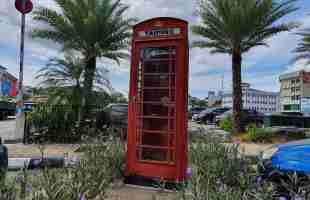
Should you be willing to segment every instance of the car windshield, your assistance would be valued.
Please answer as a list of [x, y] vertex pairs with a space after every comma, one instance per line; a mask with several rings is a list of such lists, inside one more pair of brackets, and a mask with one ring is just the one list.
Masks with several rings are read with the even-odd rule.
[[128, 110], [128, 106], [126, 105], [115, 105], [113, 106], [112, 107], [113, 112], [114, 111], [121, 112], [126, 112]]
[[204, 110], [200, 113], [203, 114], [210, 113], [211, 112], [215, 110], [216, 109], [211, 109], [209, 108]]

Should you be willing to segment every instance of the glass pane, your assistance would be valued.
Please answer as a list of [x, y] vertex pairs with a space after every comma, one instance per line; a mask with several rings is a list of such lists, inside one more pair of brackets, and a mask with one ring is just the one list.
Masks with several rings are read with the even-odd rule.
[[142, 145], [148, 145], [160, 147], [168, 147], [168, 134], [162, 133], [148, 133], [144, 132], [142, 138]]
[[167, 106], [159, 105], [148, 104], [144, 104], [144, 115], [147, 116], [168, 116], [168, 108]]
[[171, 101], [169, 97], [169, 89], [145, 89], [144, 92], [144, 101], [148, 101], [152, 102], [156, 101], [157, 102], [168, 103], [164, 101], [166, 100]]
[[169, 87], [169, 75], [167, 74], [158, 74], [154, 75], [145, 75], [144, 78], [144, 86], [147, 87]]
[[143, 122], [143, 128], [144, 130], [159, 131], [168, 131], [168, 120], [166, 119], [144, 119]]
[[175, 134], [170, 132], [175, 131], [175, 84], [176, 78], [175, 74], [176, 68], [176, 49], [173, 47], [161, 47], [159, 48], [145, 48], [141, 50], [140, 57], [140, 63], [138, 71], [138, 79], [140, 83], [138, 85], [140, 96], [137, 106], [137, 113], [139, 117], [138, 123], [139, 131], [137, 131], [137, 158], [140, 160], [164, 161], [168, 163], [175, 161], [175, 151], [170, 147], [174, 148], [175, 144]]
[[167, 161], [167, 158], [168, 150], [164, 149], [160, 149], [146, 148], [142, 148], [141, 159], [144, 160], [149, 160], [153, 161], [151, 160], [158, 161]]

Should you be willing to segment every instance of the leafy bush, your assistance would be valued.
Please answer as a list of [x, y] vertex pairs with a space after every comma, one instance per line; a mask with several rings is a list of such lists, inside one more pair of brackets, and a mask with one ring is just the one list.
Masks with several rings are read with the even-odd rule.
[[244, 141], [259, 142], [266, 143], [271, 142], [275, 135], [274, 131], [270, 128], [257, 128], [255, 124], [250, 124], [252, 125], [249, 125], [247, 133], [243, 139]]
[[45, 169], [35, 172], [36, 174], [32, 175], [25, 171], [18, 179], [19, 184], [17, 184], [18, 187], [5, 187], [0, 184], [0, 200], [78, 200], [84, 198], [88, 200], [102, 200], [107, 199], [108, 193], [116, 179], [122, 178], [122, 170], [124, 162], [124, 155], [125, 151], [123, 143], [120, 140], [112, 138], [93, 138], [92, 140], [88, 140], [83, 146], [82, 156], [77, 165], [71, 168], [57, 169], [58, 170]]
[[232, 117], [230, 116], [226, 117], [225, 119], [221, 120], [219, 125], [221, 129], [222, 129], [227, 132], [232, 132], [233, 126]]
[[[52, 105], [36, 105], [31, 112], [27, 113], [26, 122], [27, 126], [28, 143], [35, 142], [42, 139], [46, 142], [57, 143], [74, 143], [80, 141], [83, 135], [97, 135], [102, 132], [96, 128], [95, 123], [95, 113], [93, 116], [94, 119], [80, 120], [80, 115], [81, 109], [79, 106], [67, 105], [58, 106]], [[95, 106], [90, 108], [89, 109], [93, 112], [98, 112], [104, 108], [100, 106]]]
[[14, 185], [10, 183], [11, 184], [5, 183], [6, 184], [1, 183], [0, 188], [0, 200], [16, 200], [17, 198], [16, 189]]
[[[272, 191], [270, 191], [270, 187], [258, 187], [253, 184], [254, 180], [255, 174], [250, 167], [249, 161], [241, 156], [240, 156], [237, 145], [231, 146], [227, 146], [207, 140], [205, 141], [201, 140], [201, 141], [191, 145], [190, 150], [190, 158], [192, 170], [191, 178], [189, 179], [187, 187], [184, 188], [179, 197], [184, 200], [219, 200], [226, 199], [230, 200], [251, 199], [270, 200], [272, 195]], [[264, 191], [259, 193], [258, 189]]]

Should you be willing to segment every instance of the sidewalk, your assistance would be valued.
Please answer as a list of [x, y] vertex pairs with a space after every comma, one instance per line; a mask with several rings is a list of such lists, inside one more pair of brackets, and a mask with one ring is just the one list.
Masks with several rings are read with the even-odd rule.
[[[9, 159], [10, 158], [26, 158], [37, 157], [41, 156], [41, 153], [38, 145], [33, 145], [15, 144], [5, 144], [8, 148]], [[77, 148], [77, 145], [65, 144], [60, 145], [54, 144], [52, 145], [45, 145], [45, 151], [44, 149], [45, 156], [63, 156], [66, 154], [72, 155]]]
[[[5, 144], [8, 148], [9, 157], [12, 158], [22, 158], [39, 157], [41, 154], [40, 150], [38, 145], [34, 145], [14, 144]], [[66, 154], [72, 155], [76, 154], [75, 151], [78, 147], [78, 145], [66, 144], [54, 144], [52, 145], [45, 145], [45, 156], [63, 156]], [[244, 153], [244, 155], [249, 156], [257, 156], [261, 153], [260, 152], [265, 150], [272, 146], [273, 145], [267, 144], [240, 144], [240, 151]], [[229, 145], [232, 143], [227, 143], [225, 144]]]

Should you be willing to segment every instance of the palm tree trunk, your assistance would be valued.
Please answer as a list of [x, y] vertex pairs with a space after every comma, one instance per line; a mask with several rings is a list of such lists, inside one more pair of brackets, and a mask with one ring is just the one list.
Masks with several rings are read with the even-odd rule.
[[91, 97], [92, 96], [93, 82], [95, 74], [96, 66], [96, 57], [93, 57], [86, 61], [85, 74], [84, 82], [83, 101], [84, 101], [83, 105], [84, 109], [83, 113], [83, 117], [87, 117], [89, 113], [90, 110], [89, 109], [92, 102], [93, 101]]
[[233, 84], [233, 133], [239, 133], [243, 130], [241, 122], [242, 120], [241, 121], [242, 115], [241, 117], [242, 103], [242, 96], [241, 77], [241, 69], [242, 57], [240, 51], [234, 51], [232, 57], [232, 64]]

